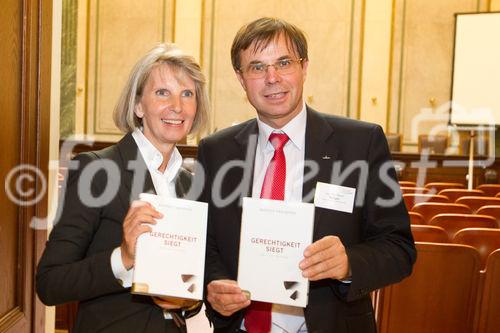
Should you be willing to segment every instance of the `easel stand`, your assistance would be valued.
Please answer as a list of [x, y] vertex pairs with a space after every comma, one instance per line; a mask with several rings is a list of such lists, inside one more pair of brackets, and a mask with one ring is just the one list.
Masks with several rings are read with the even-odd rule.
[[470, 134], [469, 147], [469, 153], [468, 174], [468, 190], [472, 190], [473, 188], [473, 177], [474, 157], [474, 140], [475, 134], [474, 130], [471, 130], [469, 136]]

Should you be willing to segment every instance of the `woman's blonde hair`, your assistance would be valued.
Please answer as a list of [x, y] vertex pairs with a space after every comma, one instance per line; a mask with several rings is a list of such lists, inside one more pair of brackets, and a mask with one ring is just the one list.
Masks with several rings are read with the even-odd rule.
[[202, 132], [208, 121], [208, 117], [209, 103], [205, 77], [199, 65], [194, 58], [185, 54], [173, 44], [159, 44], [143, 56], [136, 64], [132, 70], [119, 98], [114, 110], [113, 117], [116, 126], [123, 132], [132, 132], [137, 128], [142, 126], [142, 120], [136, 116], [134, 110], [141, 97], [145, 85], [153, 68], [160, 64], [167, 64], [175, 69], [184, 71], [195, 83], [195, 90], [197, 106], [197, 110], [193, 124], [189, 134], [193, 134]]

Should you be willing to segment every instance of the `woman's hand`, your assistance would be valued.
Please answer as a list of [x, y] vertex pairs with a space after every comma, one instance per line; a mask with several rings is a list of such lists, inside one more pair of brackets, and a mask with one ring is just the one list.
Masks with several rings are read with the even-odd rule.
[[156, 219], [164, 217], [160, 212], [156, 211], [150, 203], [137, 200], [132, 202], [123, 222], [123, 237], [121, 247], [121, 254], [123, 265], [127, 270], [131, 269], [134, 265], [135, 251], [137, 238], [142, 234], [146, 232], [150, 232], [152, 230], [150, 224], [156, 224]]
[[160, 307], [166, 310], [170, 310], [179, 309], [181, 308], [181, 304], [172, 302], [167, 299], [165, 299], [161, 297], [155, 296], [156, 297], [152, 297], [154, 302]]

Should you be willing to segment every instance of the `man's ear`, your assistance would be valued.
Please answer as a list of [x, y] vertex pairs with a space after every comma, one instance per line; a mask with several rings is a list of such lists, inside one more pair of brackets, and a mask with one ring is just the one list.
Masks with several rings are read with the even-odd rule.
[[244, 79], [241, 73], [241, 71], [237, 70], [235, 70], [235, 73], [243, 89], [246, 91], [246, 87]]
[[135, 104], [134, 111], [135, 115], [139, 118], [143, 118], [144, 116], [144, 112], [143, 112], [141, 103], [140, 102]]
[[307, 76], [307, 71], [309, 62], [308, 59], [304, 59], [306, 60], [302, 61], [303, 78], [303, 80], [304, 82]]

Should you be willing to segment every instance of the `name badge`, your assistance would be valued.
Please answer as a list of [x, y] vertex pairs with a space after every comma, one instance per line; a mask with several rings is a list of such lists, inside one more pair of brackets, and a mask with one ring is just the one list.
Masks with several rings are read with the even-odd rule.
[[321, 182], [317, 182], [314, 200], [314, 205], [317, 207], [334, 210], [340, 211], [348, 213], [352, 213], [353, 209], [356, 189], [348, 187], [325, 183]]

